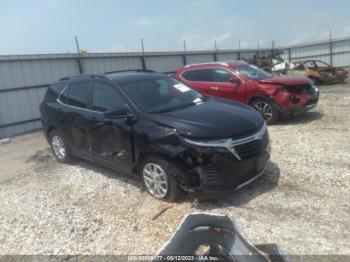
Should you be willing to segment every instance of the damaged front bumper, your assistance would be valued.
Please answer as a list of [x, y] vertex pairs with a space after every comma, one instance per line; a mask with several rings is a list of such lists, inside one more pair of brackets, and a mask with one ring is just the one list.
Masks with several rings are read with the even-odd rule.
[[188, 192], [218, 193], [223, 192], [231, 192], [241, 188], [249, 184], [264, 174], [267, 167], [270, 156], [270, 154], [266, 152], [258, 157], [237, 163], [226, 160], [219, 156], [214, 156], [212, 162], [216, 165], [202, 166], [198, 167], [192, 172], [198, 174], [199, 180], [199, 185], [194, 187], [186, 188]]
[[[189, 173], [190, 177], [194, 178], [194, 182], [190, 185], [183, 185], [184, 189], [189, 192], [214, 193], [231, 192], [244, 186], [252, 182], [264, 174], [269, 161], [271, 148], [268, 133], [265, 125], [259, 132], [247, 137], [242, 140], [230, 140], [231, 146], [225, 142], [224, 146], [220, 147], [193, 146], [184, 157], [187, 164], [191, 166]], [[259, 136], [255, 135], [260, 132]], [[235, 142], [240, 141], [239, 143]]]
[[277, 108], [283, 116], [299, 115], [305, 113], [310, 110], [311, 110], [317, 106], [319, 99], [320, 93], [318, 88], [316, 87], [312, 87], [312, 90], [309, 90], [308, 93], [295, 94], [291, 94], [288, 102], [288, 106], [282, 105], [276, 103]]

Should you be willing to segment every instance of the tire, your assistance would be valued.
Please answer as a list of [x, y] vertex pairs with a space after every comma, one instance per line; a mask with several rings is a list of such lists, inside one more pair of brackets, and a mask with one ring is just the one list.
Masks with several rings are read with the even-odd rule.
[[279, 118], [279, 112], [276, 107], [274, 103], [271, 100], [262, 98], [259, 98], [254, 100], [249, 104], [260, 113], [267, 123], [268, 124], [272, 124], [276, 123]]
[[[181, 174], [182, 172], [179, 167], [169, 161], [163, 157], [154, 155], [146, 158], [141, 166], [140, 174], [142, 178], [145, 187], [148, 193], [152, 196], [158, 199], [170, 202], [174, 202], [179, 199], [183, 192], [178, 183], [175, 177]], [[158, 185], [153, 184], [158, 182]]]
[[54, 130], [50, 132], [49, 137], [50, 144], [53, 154], [58, 162], [63, 163], [69, 163], [71, 162], [73, 158], [65, 140], [63, 136], [59, 131], [55, 130]]

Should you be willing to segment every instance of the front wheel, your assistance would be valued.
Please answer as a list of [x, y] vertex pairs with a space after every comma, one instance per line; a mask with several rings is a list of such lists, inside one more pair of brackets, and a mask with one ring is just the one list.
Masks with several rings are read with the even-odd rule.
[[253, 101], [250, 105], [260, 113], [264, 119], [268, 124], [273, 124], [277, 121], [279, 117], [279, 113], [276, 107], [273, 102], [263, 98], [259, 98], [254, 100]]
[[55, 130], [50, 133], [49, 138], [50, 144], [54, 155], [57, 160], [62, 163], [67, 163], [71, 162], [72, 158], [69, 148], [68, 148], [66, 143], [62, 134], [56, 130]]
[[167, 201], [172, 202], [176, 201], [180, 196], [182, 191], [175, 178], [176, 176], [180, 175], [180, 169], [174, 164], [170, 162], [164, 158], [156, 156], [152, 156], [145, 159], [142, 166], [141, 173], [143, 180], [145, 186], [149, 194], [158, 199]]

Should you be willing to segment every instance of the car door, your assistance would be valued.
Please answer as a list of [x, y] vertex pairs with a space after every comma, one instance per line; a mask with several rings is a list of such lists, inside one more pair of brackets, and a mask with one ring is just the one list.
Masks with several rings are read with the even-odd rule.
[[91, 145], [91, 152], [94, 160], [104, 165], [120, 170], [129, 172], [131, 170], [132, 156], [132, 127], [130, 122], [127, 118], [113, 119], [109, 119], [105, 118], [104, 114], [107, 110], [111, 110], [117, 107], [122, 107], [126, 105], [126, 101], [124, 97], [117, 89], [117, 88], [106, 81], [100, 80], [94, 80], [93, 84], [91, 108], [94, 113], [91, 116], [91, 127], [90, 131]]
[[[216, 87], [215, 92], [215, 96], [236, 100], [244, 102], [246, 97], [245, 90], [245, 83], [238, 78], [234, 73], [223, 68], [216, 68], [214, 69], [213, 70], [213, 80], [212, 85]], [[232, 79], [236, 79], [238, 81], [232, 81]]]
[[61, 105], [58, 110], [57, 117], [55, 117], [57, 122], [55, 125], [61, 129], [70, 149], [76, 154], [85, 158], [90, 158], [90, 147], [88, 138], [90, 123], [91, 111], [87, 108], [91, 101], [91, 92], [92, 84], [91, 80], [79, 80], [71, 83], [63, 90], [58, 100]]
[[184, 79], [186, 84], [204, 94], [210, 95], [213, 96], [217, 95], [217, 87], [213, 82], [213, 69], [211, 68], [204, 68], [200, 69], [191, 69], [182, 73], [180, 78]]

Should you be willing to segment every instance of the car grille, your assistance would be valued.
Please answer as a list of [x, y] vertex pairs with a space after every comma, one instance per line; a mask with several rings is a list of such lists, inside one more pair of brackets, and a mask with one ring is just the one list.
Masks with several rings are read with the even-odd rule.
[[262, 138], [243, 144], [242, 144], [235, 146], [235, 149], [238, 154], [242, 160], [250, 158], [258, 155], [264, 152], [269, 142], [268, 133], [266, 130]]
[[289, 92], [296, 93], [304, 93], [313, 94], [314, 92], [314, 90], [310, 84], [303, 84], [301, 85], [285, 86], [285, 90], [286, 88]]

